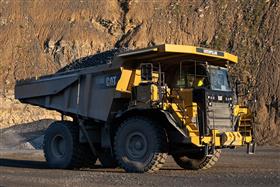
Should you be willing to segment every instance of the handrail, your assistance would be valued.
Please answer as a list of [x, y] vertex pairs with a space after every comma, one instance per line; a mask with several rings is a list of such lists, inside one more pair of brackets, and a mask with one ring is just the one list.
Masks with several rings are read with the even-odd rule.
[[[176, 105], [183, 115], [183, 120], [186, 120], [187, 112], [186, 114], [185, 107], [183, 109], [181, 105], [180, 107], [180, 104], [176, 102], [175, 103]], [[184, 107], [185, 105], [184, 100], [180, 94], [178, 90], [175, 90], [177, 95], [180, 97], [178, 98], [181, 102], [182, 101]]]

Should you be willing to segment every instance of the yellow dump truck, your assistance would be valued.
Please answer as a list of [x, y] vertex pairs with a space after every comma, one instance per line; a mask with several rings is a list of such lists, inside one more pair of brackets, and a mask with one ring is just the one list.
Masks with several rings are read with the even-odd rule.
[[[103, 167], [122, 167], [128, 172], [153, 172], [159, 170], [163, 165], [168, 155], [171, 155], [179, 166], [185, 169], [207, 169], [213, 166], [220, 156], [222, 149], [247, 145], [248, 152], [254, 151], [254, 142], [252, 116], [250, 109], [237, 103], [233, 85], [229, 81], [228, 67], [238, 62], [238, 57], [225, 52], [193, 46], [164, 44], [148, 48], [130, 51], [119, 54], [114, 57], [112, 63], [58, 73], [43, 77], [17, 81], [15, 89], [15, 97], [22, 102], [57, 111], [62, 114], [62, 120], [54, 122], [46, 131], [44, 139], [44, 152], [48, 165], [53, 168], [76, 168], [94, 165], [98, 157]], [[64, 116], [72, 117], [69, 121], [64, 120]]]

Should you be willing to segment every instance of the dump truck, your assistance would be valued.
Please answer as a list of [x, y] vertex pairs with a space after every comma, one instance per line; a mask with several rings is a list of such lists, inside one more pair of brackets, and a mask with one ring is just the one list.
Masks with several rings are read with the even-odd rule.
[[163, 165], [168, 155], [172, 156], [177, 164], [184, 169], [197, 170], [210, 168], [218, 161], [222, 149], [229, 148], [233, 149], [242, 146], [247, 146], [247, 153], [253, 153], [255, 148], [254, 137], [254, 128], [251, 109], [237, 102], [236, 86], [230, 79], [228, 68], [238, 62], [238, 57], [229, 53], [200, 47], [184, 45], [163, 44], [156, 46], [123, 52], [115, 56], [111, 63], [99, 64], [95, 66], [71, 70], [40, 77], [17, 81], [15, 88], [15, 98], [22, 102], [57, 111], [61, 114], [61, 120], [53, 122], [45, 132], [43, 147], [45, 157], [49, 167], [54, 168], [77, 168], [94, 166], [98, 158], [103, 167], [121, 167], [127, 172], [153, 172], [159, 170]]

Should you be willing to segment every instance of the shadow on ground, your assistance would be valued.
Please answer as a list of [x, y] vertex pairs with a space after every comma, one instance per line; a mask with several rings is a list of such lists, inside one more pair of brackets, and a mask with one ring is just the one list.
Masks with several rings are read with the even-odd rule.
[[[24, 160], [20, 160], [4, 158], [0, 158], [0, 167], [11, 167], [22, 168], [39, 169], [52, 169], [48, 167], [46, 162], [44, 161], [38, 161]], [[81, 168], [75, 170], [82, 170], [99, 169], [105, 169], [99, 164], [98, 164], [93, 167], [88, 168], [88, 167]], [[111, 169], [112, 168], [108, 168], [106, 169]], [[113, 168], [112, 170], [114, 170]]]
[[46, 162], [42, 161], [36, 161], [22, 160], [6, 159], [0, 159], [0, 166], [7, 167], [11, 167], [24, 168], [41, 169], [48, 169]]

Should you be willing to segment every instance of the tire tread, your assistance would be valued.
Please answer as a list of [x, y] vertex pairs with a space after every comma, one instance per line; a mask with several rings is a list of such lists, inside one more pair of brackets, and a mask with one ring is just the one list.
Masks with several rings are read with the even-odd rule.
[[[159, 170], [163, 165], [168, 155], [166, 150], [167, 148], [167, 141], [166, 134], [163, 128], [159, 126], [156, 122], [151, 120], [151, 119], [144, 117], [136, 116], [138, 117], [133, 117], [129, 118], [123, 122], [117, 131], [116, 135], [115, 136], [114, 147], [116, 154], [116, 158], [120, 166], [126, 170], [127, 172], [131, 172], [135, 173], [144, 172], [152, 173]], [[145, 121], [151, 124], [152, 129], [155, 131], [157, 142], [156, 140], [157, 146], [157, 153], [153, 155], [152, 161], [142, 170], [144, 171], [140, 171], [135, 168], [129, 166], [122, 162], [120, 157], [118, 153], [117, 145], [116, 144], [118, 136], [120, 136], [120, 131], [121, 133], [122, 129], [126, 127], [127, 123], [131, 120], [136, 120], [134, 119], [138, 120], [140, 119]]]

